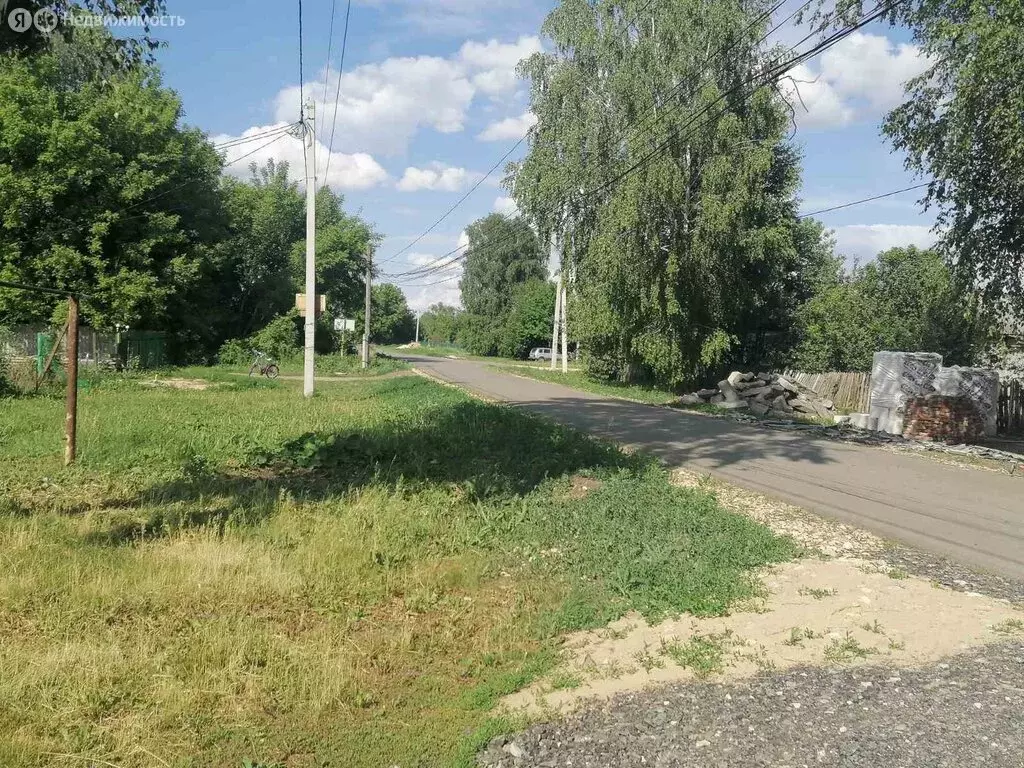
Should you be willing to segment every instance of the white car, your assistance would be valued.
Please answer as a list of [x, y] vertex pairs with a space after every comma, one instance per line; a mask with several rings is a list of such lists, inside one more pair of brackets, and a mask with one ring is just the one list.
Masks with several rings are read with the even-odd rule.
[[553, 357], [551, 348], [534, 348], [529, 352], [528, 358], [535, 361], [546, 360], [552, 360]]

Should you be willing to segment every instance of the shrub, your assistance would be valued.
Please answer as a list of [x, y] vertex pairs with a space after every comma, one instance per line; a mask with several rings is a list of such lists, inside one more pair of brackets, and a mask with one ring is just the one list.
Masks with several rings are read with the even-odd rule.
[[300, 320], [297, 310], [294, 309], [275, 318], [262, 329], [248, 339], [251, 347], [280, 360], [290, 357], [298, 353], [300, 349]]

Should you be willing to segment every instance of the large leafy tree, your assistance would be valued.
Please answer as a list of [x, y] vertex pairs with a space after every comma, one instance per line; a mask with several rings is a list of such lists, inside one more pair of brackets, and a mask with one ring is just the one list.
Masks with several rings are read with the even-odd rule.
[[889, 249], [833, 286], [826, 286], [799, 311], [802, 342], [796, 350], [796, 366], [808, 371], [851, 370], [870, 371], [873, 353], [882, 349], [902, 351], [930, 351], [942, 354], [947, 365], [971, 364], [987, 341], [989, 326], [986, 313], [980, 312], [971, 295], [961, 291], [940, 254], [935, 251], [907, 247]]
[[[397, 286], [387, 283], [371, 286], [371, 318], [370, 327], [371, 341], [383, 344], [406, 343], [412, 341], [415, 333], [415, 317], [409, 308], [404, 294]], [[356, 315], [357, 329], [362, 329], [364, 325], [365, 312], [361, 309]]]
[[497, 350], [501, 356], [512, 358], [525, 358], [532, 347], [549, 345], [552, 329], [553, 310], [555, 302], [556, 288], [551, 281], [532, 280], [517, 287], [513, 296], [513, 302], [504, 320]]
[[62, 21], [49, 34], [31, 25], [23, 31], [14, 30], [7, 22], [9, 16], [17, 9], [22, 9], [33, 15], [41, 9], [51, 9], [61, 21], [73, 15], [112, 16], [127, 18], [137, 17], [143, 23], [132, 30], [136, 33], [116, 36], [104, 36], [96, 52], [106, 65], [114, 69], [132, 68], [142, 61], [150, 61], [153, 53], [160, 45], [148, 20], [166, 15], [165, 0], [53, 0], [0, 0], [0, 50], [0, 54], [35, 55], [50, 49], [56, 43], [74, 43], [91, 36], [92, 30], [89, 26], [79, 27]]
[[[894, 146], [906, 153], [906, 166], [930, 181], [923, 203], [936, 209], [940, 249], [955, 268], [957, 279], [984, 290], [984, 296], [992, 302], [1007, 301], [1019, 309], [1024, 307], [1024, 146], [1024, 5], [1020, 0], [908, 0], [890, 5], [887, 17], [892, 24], [908, 28], [931, 66], [907, 85], [906, 101], [887, 116], [882, 129]], [[841, 0], [835, 5], [823, 1], [817, 20], [840, 22], [857, 16], [870, 5], [862, 0]]]
[[426, 312], [421, 316], [421, 338], [434, 343], [449, 344], [455, 341], [459, 314], [459, 309], [440, 302], [430, 306]]
[[469, 242], [466, 252], [464, 272], [460, 284], [463, 305], [468, 313], [495, 321], [503, 317], [510, 307], [516, 287], [531, 280], [547, 278], [546, 255], [540, 241], [525, 220], [518, 217], [512, 218], [499, 213], [494, 213], [472, 223], [466, 230]]
[[[199, 131], [181, 127], [181, 100], [161, 84], [157, 71], [141, 66], [111, 77], [74, 76], [61, 66], [67, 57], [57, 50], [27, 58], [0, 55], [0, 274], [4, 279], [84, 292], [83, 310], [87, 321], [104, 328], [118, 322], [157, 328], [189, 325], [194, 300], [204, 291], [214, 246], [224, 236], [224, 219], [219, 190], [221, 159]], [[17, 322], [46, 321], [53, 310], [54, 297], [0, 290], [0, 313]]]
[[769, 7], [765, 0], [679, 0], [669, 3], [640, 0], [563, 0], [543, 24], [551, 46], [527, 60], [520, 68], [532, 81], [531, 108], [538, 118], [527, 156], [507, 179], [519, 207], [544, 240], [553, 236], [560, 248], [563, 272], [572, 291], [572, 326], [583, 347], [592, 371], [622, 378], [648, 377], [671, 385], [697, 378], [741, 352], [746, 339], [781, 331], [806, 288], [802, 277], [809, 262], [831, 255], [821, 245], [821, 233], [797, 223], [795, 193], [799, 180], [798, 155], [786, 142], [788, 108], [775, 89], [739, 87], [758, 73], [765, 57], [756, 44], [766, 27], [754, 19]]

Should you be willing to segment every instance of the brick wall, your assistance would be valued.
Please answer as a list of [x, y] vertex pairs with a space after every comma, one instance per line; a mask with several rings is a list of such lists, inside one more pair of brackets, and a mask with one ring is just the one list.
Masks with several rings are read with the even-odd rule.
[[984, 434], [984, 419], [968, 398], [933, 394], [907, 400], [905, 405], [904, 436], [911, 438], [942, 441], [955, 444], [975, 442]]

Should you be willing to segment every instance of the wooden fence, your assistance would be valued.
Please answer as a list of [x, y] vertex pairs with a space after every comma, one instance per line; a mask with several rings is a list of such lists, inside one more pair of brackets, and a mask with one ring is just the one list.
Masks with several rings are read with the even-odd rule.
[[811, 388], [822, 397], [833, 401], [838, 410], [864, 413], [869, 410], [870, 374], [862, 372], [838, 372], [810, 373], [787, 370], [782, 374], [799, 384]]
[[[786, 370], [782, 374], [794, 381], [812, 389], [825, 398], [833, 400], [838, 409], [853, 412], [868, 412], [870, 395], [870, 374], [861, 372], [829, 372], [816, 374], [790, 370]], [[1024, 434], [1024, 380], [1002, 380], [1000, 386], [1000, 392], [998, 408], [998, 433], [1003, 434]]]
[[998, 433], [1003, 434], [1024, 434], [1024, 382], [1017, 380], [1001, 381], [998, 411]]

